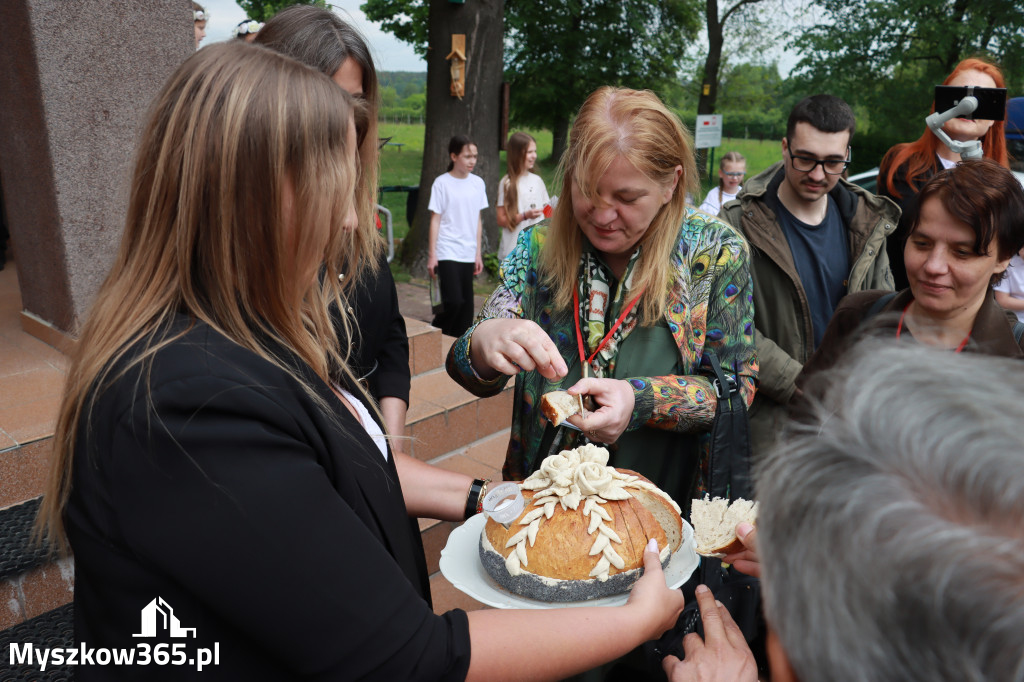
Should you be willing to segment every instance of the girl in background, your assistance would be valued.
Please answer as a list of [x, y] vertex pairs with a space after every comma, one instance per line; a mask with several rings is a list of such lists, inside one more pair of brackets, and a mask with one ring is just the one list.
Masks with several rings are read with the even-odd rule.
[[431, 277], [438, 277], [443, 309], [431, 322], [446, 335], [459, 337], [471, 326], [474, 314], [473, 277], [483, 271], [481, 248], [482, 234], [482, 221], [480, 213], [488, 204], [484, 182], [480, 177], [472, 174], [477, 160], [477, 146], [465, 136], [456, 134], [449, 142], [449, 171], [436, 178], [432, 186], [429, 205], [430, 217], [429, 249], [427, 266]]
[[701, 210], [713, 216], [717, 216], [723, 204], [734, 199], [742, 189], [741, 183], [746, 171], [746, 160], [739, 152], [729, 151], [721, 158], [718, 174], [720, 179], [718, 187], [711, 189], [700, 206]]
[[[890, 149], [881, 160], [878, 181], [878, 193], [891, 199], [900, 205], [902, 212], [896, 231], [885, 241], [896, 290], [906, 289], [909, 285], [904, 258], [904, 246], [910, 230], [910, 221], [921, 188], [939, 171], [950, 168], [960, 161], [960, 155], [949, 149], [927, 126], [921, 137], [914, 142], [898, 144]], [[955, 141], [981, 140], [984, 158], [990, 159], [1009, 169], [1004, 121], [956, 118], [945, 123], [943, 130]], [[962, 60], [942, 84], [952, 86], [1005, 87], [1004, 77], [997, 66], [977, 58]]]
[[195, 48], [198, 49], [202, 40], [206, 37], [206, 33], [205, 29], [209, 18], [209, 15], [201, 5], [195, 2], [192, 2], [194, 17], [194, 30]]
[[514, 249], [520, 232], [525, 228], [541, 221], [544, 216], [543, 210], [550, 200], [545, 184], [539, 176], [532, 172], [537, 158], [537, 147], [535, 139], [526, 133], [518, 132], [509, 137], [506, 156], [508, 171], [499, 184], [497, 204], [497, 223], [503, 228], [498, 251], [498, 259], [503, 260]]

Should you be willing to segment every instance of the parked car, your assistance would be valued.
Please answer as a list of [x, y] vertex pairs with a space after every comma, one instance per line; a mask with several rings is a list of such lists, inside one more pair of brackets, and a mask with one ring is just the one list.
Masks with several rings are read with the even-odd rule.
[[[877, 194], [877, 179], [879, 168], [876, 167], [872, 169], [846, 178], [851, 182], [860, 186], [870, 192]], [[1023, 187], [1024, 185], [1024, 135], [1022, 135], [1020, 142], [1020, 156], [1011, 150], [1011, 157], [1016, 157], [1017, 161], [1011, 158], [1011, 169], [1014, 175]], [[1008, 148], [1010, 143], [1009, 134], [1007, 140]], [[1024, 98], [1019, 98], [1024, 105]]]
[[876, 193], [879, 167], [875, 167], [870, 170], [853, 175], [847, 178], [850, 182], [858, 185], [863, 188], [872, 193]]
[[1024, 96], [1008, 99], [1005, 127], [1005, 133], [1007, 148], [1010, 158], [1011, 169], [1018, 173], [1024, 170]]

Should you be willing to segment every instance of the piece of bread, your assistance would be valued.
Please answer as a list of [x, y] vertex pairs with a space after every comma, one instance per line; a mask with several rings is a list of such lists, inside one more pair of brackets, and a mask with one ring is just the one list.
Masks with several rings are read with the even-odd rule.
[[540, 403], [540, 408], [542, 412], [554, 426], [558, 426], [569, 417], [578, 414], [580, 410], [580, 396], [574, 396], [565, 391], [552, 391], [541, 396]]
[[725, 499], [717, 497], [711, 500], [707, 495], [702, 499], [692, 499], [691, 520], [697, 545], [697, 553], [703, 556], [721, 558], [730, 553], [740, 551], [745, 547], [737, 537], [735, 531], [737, 524], [745, 522], [756, 526], [757, 503], [740, 498], [731, 503]]
[[501, 586], [515, 594], [547, 602], [578, 601], [617, 594], [629, 589], [642, 573], [644, 551], [651, 537], [657, 541], [664, 567], [683, 541], [683, 524], [679, 509], [669, 496], [637, 473], [607, 466], [607, 450], [589, 443], [579, 448], [546, 458], [540, 470], [523, 482], [524, 512], [506, 528], [488, 518], [480, 538], [480, 558], [486, 570]]

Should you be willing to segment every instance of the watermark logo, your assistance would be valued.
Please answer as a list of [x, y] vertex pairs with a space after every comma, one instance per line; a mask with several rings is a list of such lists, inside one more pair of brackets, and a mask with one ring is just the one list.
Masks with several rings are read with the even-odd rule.
[[[122, 648], [94, 648], [82, 641], [75, 647], [37, 647], [32, 643], [10, 643], [8, 660], [10, 665], [36, 666], [41, 672], [52, 666], [72, 666], [81, 665], [104, 666], [112, 665], [119, 666], [187, 666], [201, 672], [206, 667], [219, 664], [219, 642], [215, 642], [212, 648], [191, 647], [185, 642], [151, 644], [147, 642], [141, 642], [134, 647]], [[164, 599], [158, 596], [141, 610], [141, 632], [133, 634], [132, 638], [153, 638], [165, 636], [177, 639], [197, 638], [196, 628], [187, 628], [182, 626], [173, 609]]]
[[196, 638], [196, 628], [182, 628], [178, 618], [174, 616], [173, 609], [163, 598], [157, 597], [141, 610], [141, 633], [133, 634], [133, 638], [151, 638], [157, 636], [158, 626], [162, 632], [166, 632], [171, 638], [188, 637]]

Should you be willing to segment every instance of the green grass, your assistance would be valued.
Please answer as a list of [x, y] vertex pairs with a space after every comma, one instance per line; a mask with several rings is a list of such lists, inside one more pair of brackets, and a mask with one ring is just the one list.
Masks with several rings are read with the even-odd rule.
[[[391, 143], [403, 143], [401, 147], [390, 145], [385, 146], [380, 155], [381, 167], [380, 186], [409, 186], [418, 185], [423, 153], [424, 124], [410, 124], [382, 123], [379, 127], [379, 137], [391, 137]], [[693, 198], [698, 205], [710, 187], [717, 184], [717, 168], [721, 156], [728, 151], [738, 151], [747, 158], [747, 178], [757, 174], [781, 159], [780, 141], [776, 140], [761, 141], [732, 138], [725, 138], [720, 147], [715, 149], [715, 162], [708, 177], [702, 178], [700, 196]], [[550, 131], [527, 130], [538, 142], [538, 165], [536, 172], [545, 180], [550, 194], [559, 194], [560, 188], [555, 188], [556, 159], [551, 158], [552, 136]], [[393, 213], [395, 236], [404, 238], [410, 228], [406, 219], [406, 204], [407, 194], [403, 192], [389, 192], [383, 194], [381, 203]], [[505, 168], [504, 151], [501, 155], [501, 167]]]

